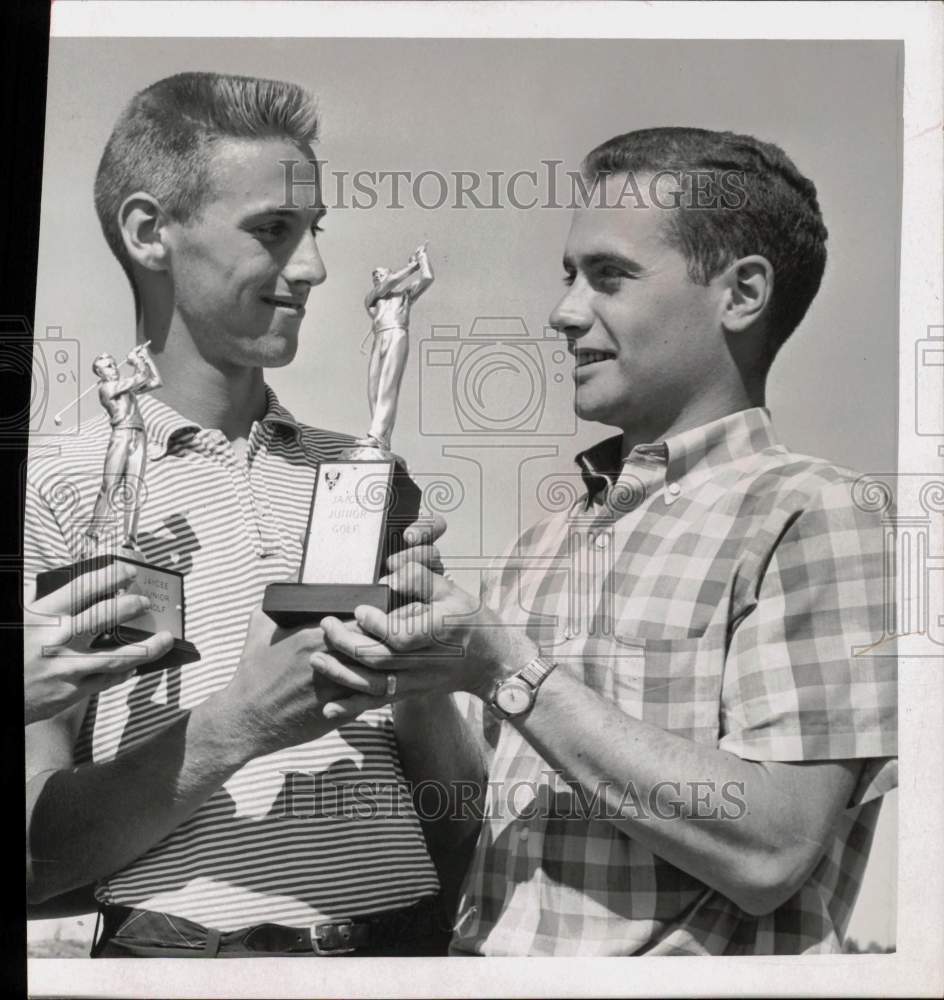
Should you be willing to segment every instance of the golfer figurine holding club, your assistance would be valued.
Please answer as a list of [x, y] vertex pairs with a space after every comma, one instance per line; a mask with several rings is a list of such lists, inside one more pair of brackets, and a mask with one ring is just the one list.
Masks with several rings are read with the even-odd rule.
[[[395, 273], [381, 267], [372, 272], [373, 286], [365, 298], [365, 306], [372, 320], [373, 341], [368, 372], [368, 399], [372, 419], [366, 438], [358, 440], [358, 444], [388, 454], [397, 407], [399, 392], [409, 350], [408, 334], [410, 306], [433, 283], [434, 277], [427, 255], [427, 243], [422, 243], [410, 257], [406, 266]], [[419, 277], [407, 287], [401, 287], [404, 281], [418, 271]]]
[[120, 547], [134, 549], [143, 488], [146, 459], [146, 431], [136, 398], [136, 394], [161, 387], [162, 381], [148, 350], [148, 343], [141, 343], [131, 350], [125, 362], [133, 365], [133, 374], [122, 379], [116, 359], [108, 353], [97, 355], [91, 369], [99, 377], [98, 389], [99, 401], [110, 418], [111, 433], [104, 464], [103, 479], [90, 522], [84, 533], [86, 555], [93, 555], [98, 546], [103, 529], [110, 523], [117, 509], [122, 513], [123, 530], [119, 542]]
[[[184, 579], [182, 572], [147, 560], [137, 544], [138, 519], [144, 499], [144, 480], [147, 450], [147, 434], [136, 396], [164, 385], [148, 349], [150, 340], [134, 347], [122, 364], [131, 364], [133, 373], [122, 378], [117, 360], [108, 352], [96, 356], [91, 367], [99, 381], [82, 395], [97, 389], [100, 402], [110, 420], [110, 434], [104, 461], [102, 480], [90, 519], [80, 537], [80, 560], [70, 565], [51, 568], [36, 574], [35, 604], [66, 587], [72, 587], [71, 600], [94, 586], [85, 576], [112, 566], [99, 587], [116, 591], [120, 600], [137, 594], [145, 602], [97, 631], [88, 649], [135, 645], [139, 652], [124, 655], [124, 662], [141, 673], [198, 661], [201, 654], [185, 636]], [[54, 678], [52, 704], [62, 706], [62, 688]], [[59, 607], [62, 597], [45, 601], [49, 607]], [[48, 672], [40, 669], [37, 676], [41, 682]], [[65, 410], [54, 416], [59, 423]], [[35, 714], [47, 710], [35, 707]]]
[[[133, 374], [122, 379], [115, 357], [105, 352], [94, 359], [92, 369], [99, 380], [53, 417], [60, 425], [65, 412], [96, 388], [111, 425], [101, 484], [91, 519], [81, 535], [81, 560], [73, 565], [41, 571], [24, 607], [24, 623], [38, 627], [24, 630], [25, 721], [27, 725], [49, 719], [82, 700], [128, 680], [133, 674], [199, 660], [199, 652], [183, 637], [183, 580], [176, 572], [157, 569], [138, 558], [135, 544], [146, 456], [146, 433], [135, 394], [160, 387], [163, 383], [148, 350], [148, 342], [135, 347], [124, 362], [133, 365]], [[98, 552], [101, 540], [118, 509], [122, 511], [122, 527], [118, 547], [135, 552], [135, 559]], [[170, 615], [152, 616], [146, 603], [149, 580], [159, 579], [162, 593], [173, 595]], [[119, 556], [113, 562], [94, 559], [99, 554]], [[54, 631], [49, 628], [51, 615], [59, 619]], [[68, 657], [55, 653], [68, 648]]]

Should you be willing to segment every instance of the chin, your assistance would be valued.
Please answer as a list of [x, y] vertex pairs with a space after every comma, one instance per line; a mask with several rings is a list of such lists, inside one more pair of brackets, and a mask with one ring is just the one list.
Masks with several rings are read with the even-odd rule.
[[289, 352], [282, 352], [267, 358], [261, 362], [261, 366], [265, 368], [280, 368], [289, 365], [295, 358], [297, 351], [297, 347]]
[[604, 424], [616, 426], [615, 413], [615, 408], [603, 400], [584, 397], [578, 391], [574, 406], [575, 412], [579, 419], [590, 422], [598, 422]]
[[289, 365], [294, 359], [298, 350], [298, 335], [281, 333], [274, 336], [270, 335], [265, 341], [256, 345], [254, 352], [256, 365], [266, 368], [279, 368]]

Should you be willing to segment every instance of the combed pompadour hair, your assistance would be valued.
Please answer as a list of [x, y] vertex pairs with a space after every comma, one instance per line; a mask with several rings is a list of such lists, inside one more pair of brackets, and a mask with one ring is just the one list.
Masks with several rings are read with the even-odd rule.
[[185, 222], [197, 215], [210, 192], [209, 166], [214, 142], [224, 138], [248, 139], [285, 138], [307, 149], [318, 139], [318, 112], [313, 96], [300, 86], [282, 81], [200, 72], [186, 72], [162, 79], [135, 95], [120, 116], [104, 149], [94, 184], [95, 206], [105, 238], [133, 284], [131, 264], [122, 239], [119, 222], [120, 207], [129, 195], [141, 190], [155, 197], [170, 220]]

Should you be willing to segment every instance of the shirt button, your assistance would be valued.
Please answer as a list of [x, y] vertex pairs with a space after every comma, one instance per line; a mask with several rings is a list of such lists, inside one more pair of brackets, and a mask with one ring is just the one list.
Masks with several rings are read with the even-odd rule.
[[595, 544], [598, 548], [602, 548], [606, 547], [607, 543], [607, 536], [604, 534], [599, 534], [595, 540]]
[[147, 458], [153, 461], [160, 458], [162, 454], [162, 447], [160, 443], [153, 442], [147, 446]]
[[529, 834], [527, 827], [520, 828], [519, 835], [521, 841], [527, 841]]
[[669, 484], [667, 488], [669, 493], [673, 496], [678, 496], [681, 492], [681, 488], [678, 483], [674, 483]]
[[567, 641], [574, 637], [572, 631], [568, 628], [563, 631], [562, 635], [563, 641]]

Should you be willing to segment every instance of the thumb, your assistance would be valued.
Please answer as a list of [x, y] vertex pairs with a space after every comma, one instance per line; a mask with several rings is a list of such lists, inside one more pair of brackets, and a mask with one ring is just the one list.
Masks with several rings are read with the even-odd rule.
[[337, 699], [324, 704], [322, 711], [324, 718], [341, 722], [355, 718], [364, 712], [374, 708], [379, 708], [388, 703], [389, 699], [382, 697], [377, 697], [365, 694], [354, 694], [349, 697]]

